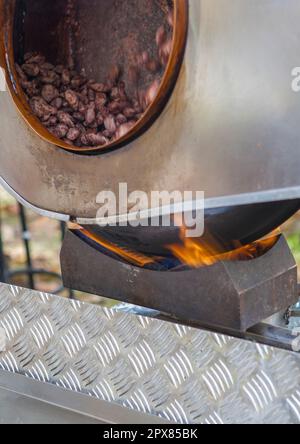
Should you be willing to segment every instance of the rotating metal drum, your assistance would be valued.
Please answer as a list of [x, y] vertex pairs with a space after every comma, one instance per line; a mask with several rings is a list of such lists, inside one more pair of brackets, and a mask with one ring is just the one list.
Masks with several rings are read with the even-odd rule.
[[[157, 97], [133, 129], [121, 139], [103, 147], [75, 149], [51, 136], [33, 116], [22, 93], [16, 73], [15, 62], [21, 59], [25, 51], [41, 51], [55, 62], [66, 62], [70, 53], [63, 27], [57, 28], [64, 1], [43, 2], [31, 0], [13, 1], [1, 0], [1, 35], [0, 62], [5, 71], [9, 92], [0, 96], [0, 181], [22, 201], [41, 212], [65, 220], [69, 218], [83, 225], [94, 227], [98, 208], [96, 197], [101, 190], [109, 189], [117, 195], [119, 183], [127, 183], [129, 192], [142, 189], [149, 197], [153, 190], [205, 191], [206, 229], [219, 237], [226, 250], [236, 242], [250, 242], [266, 234], [283, 222], [299, 208], [300, 190], [299, 118], [300, 112], [300, 98], [292, 89], [291, 69], [298, 65], [300, 41], [296, 38], [299, 26], [300, 6], [298, 0], [290, 0], [284, 11], [280, 0], [254, 0], [248, 3], [241, 0], [174, 0], [174, 29], [172, 53], [164, 74]], [[155, 30], [159, 22], [161, 2], [152, 1], [153, 14], [147, 14], [140, 1], [128, 0], [129, 19], [122, 22], [122, 14], [110, 7], [106, 12], [112, 35], [103, 36], [97, 27], [106, 2], [94, 0], [88, 3], [79, 0], [77, 14], [83, 30], [84, 57], [76, 53], [76, 64], [93, 68], [95, 75], [111, 62], [123, 32], [136, 29], [146, 45], [150, 44], [144, 29]], [[102, 234], [117, 237], [122, 242], [153, 253], [162, 253], [170, 232], [164, 228], [123, 230], [115, 227]], [[179, 233], [171, 230], [176, 239]]]

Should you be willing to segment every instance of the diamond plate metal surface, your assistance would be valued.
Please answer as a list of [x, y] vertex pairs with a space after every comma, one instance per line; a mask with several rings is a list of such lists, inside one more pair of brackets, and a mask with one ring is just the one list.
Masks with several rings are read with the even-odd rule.
[[300, 355], [186, 327], [65, 299], [0, 284], [0, 328], [5, 331], [7, 351], [0, 353], [0, 370], [21, 374], [41, 382], [48, 382], [63, 388], [121, 405], [136, 411], [152, 414], [180, 424], [267, 423], [300, 423]]

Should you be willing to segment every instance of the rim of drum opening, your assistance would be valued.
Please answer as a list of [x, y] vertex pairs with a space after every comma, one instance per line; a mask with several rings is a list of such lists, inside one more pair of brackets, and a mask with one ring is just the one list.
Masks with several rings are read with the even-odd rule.
[[26, 122], [35, 133], [45, 141], [54, 145], [60, 149], [79, 154], [97, 154], [117, 149], [122, 147], [128, 144], [146, 132], [162, 112], [168, 101], [173, 91], [177, 81], [183, 61], [186, 45], [188, 29], [189, 13], [189, 0], [174, 0], [174, 23], [172, 51], [160, 85], [158, 93], [155, 99], [140, 119], [126, 135], [121, 138], [106, 145], [98, 147], [78, 147], [69, 145], [52, 135], [33, 113], [22, 88], [15, 68], [14, 49], [14, 25], [16, 4], [16, 0], [0, 0], [0, 23], [1, 21], [1, 13], [3, 22], [1, 39], [3, 39], [0, 49], [3, 53], [3, 61], [7, 84], [9, 91], [18, 110]]

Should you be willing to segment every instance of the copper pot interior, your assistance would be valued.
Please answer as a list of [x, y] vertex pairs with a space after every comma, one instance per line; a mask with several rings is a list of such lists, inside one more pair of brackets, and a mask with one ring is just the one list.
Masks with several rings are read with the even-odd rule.
[[[68, 0], [17, 0], [16, 5], [14, 40], [15, 59], [21, 64], [25, 53], [35, 51], [42, 53], [53, 64], [73, 65], [78, 72], [82, 71], [89, 78], [99, 82], [104, 82], [111, 67], [117, 64], [123, 68], [123, 79], [130, 94], [135, 94], [136, 86], [129, 78], [130, 67], [135, 64], [135, 56], [146, 50], [152, 58], [157, 57], [157, 48], [155, 38], [157, 29], [166, 22], [166, 11], [174, 2], [167, 0], [77, 0], [72, 2], [75, 6], [75, 19], [79, 26], [70, 26], [67, 16]], [[158, 75], [143, 70], [139, 82], [139, 88], [145, 88], [151, 84]], [[164, 70], [162, 67], [161, 76]]]

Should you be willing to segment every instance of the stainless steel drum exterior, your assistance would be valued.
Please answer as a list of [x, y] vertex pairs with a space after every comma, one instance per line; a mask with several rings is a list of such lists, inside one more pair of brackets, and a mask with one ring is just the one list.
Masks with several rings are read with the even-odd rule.
[[300, 4], [298, 0], [289, 0], [288, 5], [283, 5], [281, 0], [190, 0], [190, 19], [188, 40], [184, 62], [176, 89], [163, 113], [148, 132], [130, 145], [115, 152], [90, 157], [70, 154], [44, 142], [28, 128], [14, 106], [8, 94], [3, 92], [0, 97], [0, 176], [24, 199], [39, 208], [82, 218], [95, 218], [97, 209], [96, 196], [103, 189], [115, 190], [120, 182], [128, 182], [129, 191], [143, 190], [149, 193], [153, 190], [193, 190], [206, 191], [207, 206], [214, 207], [242, 203], [260, 202], [300, 197], [300, 133], [299, 129], [300, 107], [300, 95], [292, 91], [292, 69], [300, 64], [300, 45], [299, 32]]

